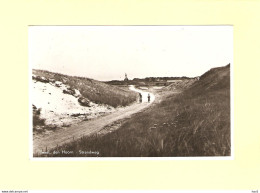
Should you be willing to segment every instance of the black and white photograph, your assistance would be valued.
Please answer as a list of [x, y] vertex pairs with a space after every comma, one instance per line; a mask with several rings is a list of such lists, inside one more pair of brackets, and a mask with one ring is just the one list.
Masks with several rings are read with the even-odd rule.
[[232, 80], [233, 50], [233, 26], [229, 25], [203, 26], [130, 26], [126, 25], [120, 26], [29, 26], [28, 47], [29, 51], [30, 117], [31, 121], [30, 134], [31, 153], [33, 158], [54, 158], [103, 157], [114, 158], [133, 157], [142, 158], [149, 157], [170, 158], [221, 157], [226, 158], [232, 156]]

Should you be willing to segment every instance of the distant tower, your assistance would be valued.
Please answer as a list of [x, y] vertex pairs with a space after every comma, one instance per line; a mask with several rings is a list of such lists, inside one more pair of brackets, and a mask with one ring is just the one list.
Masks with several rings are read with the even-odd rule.
[[127, 74], [125, 72], [125, 77], [124, 81], [128, 81]]

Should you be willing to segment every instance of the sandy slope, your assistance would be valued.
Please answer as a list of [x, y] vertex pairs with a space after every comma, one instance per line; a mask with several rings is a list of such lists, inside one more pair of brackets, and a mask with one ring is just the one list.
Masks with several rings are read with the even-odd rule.
[[55, 147], [79, 138], [83, 136], [89, 135], [95, 133], [99, 131], [104, 127], [118, 120], [123, 119], [129, 117], [133, 114], [138, 112], [147, 107], [153, 102], [155, 98], [153, 94], [151, 93], [150, 92], [151, 98], [151, 103], [148, 103], [146, 97], [147, 99], [148, 92], [145, 92], [138, 89], [136, 89], [132, 86], [130, 86], [130, 89], [135, 91], [137, 92], [141, 92], [144, 98], [142, 103], [136, 103], [130, 106], [123, 108], [118, 109], [114, 112], [108, 115], [88, 121], [79, 123], [65, 129], [59, 130], [49, 135], [42, 138], [38, 138], [34, 139], [33, 143], [33, 152], [35, 153], [39, 153], [43, 150], [45, 151], [47, 146], [48, 150]]
[[[65, 85], [60, 82], [58, 87], [53, 83], [44, 83], [36, 81], [33, 81], [33, 86], [32, 93], [33, 95], [32, 100], [33, 98], [32, 104], [36, 106], [37, 108], [41, 108], [41, 118], [46, 119], [45, 123], [48, 125], [52, 125], [61, 126], [73, 124], [81, 121], [86, 118], [90, 119], [95, 118], [104, 114], [113, 112], [116, 109], [107, 105], [103, 105], [97, 104], [90, 102], [90, 107], [81, 106], [78, 101], [78, 99], [81, 95], [79, 91], [75, 89], [76, 93], [75, 96], [68, 94], [64, 94], [62, 90], [67, 90], [67, 85]], [[73, 117], [72, 114], [83, 114], [84, 116], [77, 117]]]

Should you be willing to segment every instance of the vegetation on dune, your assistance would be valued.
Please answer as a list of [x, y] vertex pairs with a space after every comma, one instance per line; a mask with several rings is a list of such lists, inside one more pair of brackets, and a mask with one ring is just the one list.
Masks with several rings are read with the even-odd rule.
[[131, 91], [127, 91], [115, 86], [109, 85], [106, 84], [92, 79], [81, 77], [62, 75], [64, 74], [55, 73], [42, 70], [33, 70], [33, 74], [39, 76], [45, 77], [47, 79], [54, 79], [55, 81], [59, 81], [70, 86], [72, 89], [76, 89], [80, 91], [81, 95], [86, 98], [95, 103], [100, 104], [106, 104], [115, 107], [122, 106], [126, 106], [136, 101], [137, 94], [136, 93]]
[[[104, 135], [96, 135], [84, 137], [77, 141], [55, 148], [59, 151], [64, 150], [74, 151], [68, 156], [90, 156], [113, 157], [132, 157], [149, 156], [153, 157], [181, 156], [229, 156], [231, 151], [230, 132], [230, 65], [220, 68], [216, 68], [209, 71], [202, 76], [199, 81], [195, 82], [191, 87], [180, 94], [172, 94], [165, 97], [163, 101], [142, 112], [135, 114], [132, 118], [127, 120], [121, 125], [119, 129], [111, 133]], [[100, 155], [92, 155], [80, 154], [78, 150], [91, 151], [98, 151]]]
[[41, 133], [46, 130], [54, 130], [58, 127], [53, 125], [48, 125], [46, 124], [46, 120], [42, 118], [41, 119], [40, 113], [41, 115], [41, 110], [43, 109], [39, 108], [39, 110], [36, 106], [32, 105], [33, 112], [32, 110], [33, 116], [33, 132], [36, 133]]
[[45, 126], [45, 120], [40, 117], [40, 115], [41, 109], [37, 109], [33, 104], [33, 130], [36, 130], [37, 128], [38, 127]]

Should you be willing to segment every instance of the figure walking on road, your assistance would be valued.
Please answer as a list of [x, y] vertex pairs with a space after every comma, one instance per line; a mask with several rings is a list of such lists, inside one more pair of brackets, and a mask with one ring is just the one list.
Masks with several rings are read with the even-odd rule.
[[150, 102], [150, 94], [148, 92], [148, 102]]
[[142, 103], [142, 95], [143, 94], [139, 93], [139, 102]]

